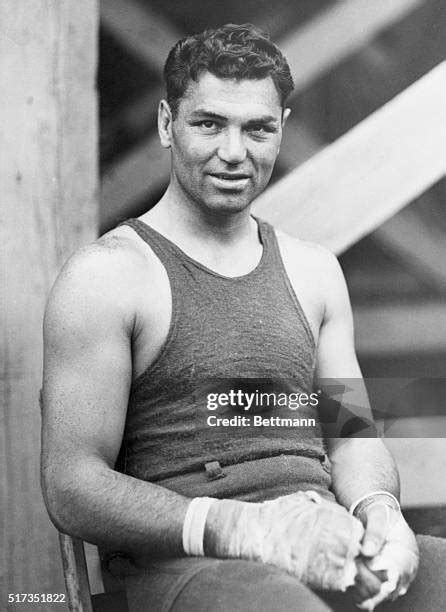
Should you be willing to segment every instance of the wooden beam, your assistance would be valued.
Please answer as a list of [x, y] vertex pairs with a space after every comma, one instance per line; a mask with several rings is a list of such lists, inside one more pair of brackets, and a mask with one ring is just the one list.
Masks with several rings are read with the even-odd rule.
[[373, 236], [374, 240], [395, 256], [424, 282], [431, 285], [441, 292], [446, 294], [446, 244], [444, 232], [433, 225], [428, 227], [419, 211], [411, 207], [403, 210], [397, 215], [391, 218], [376, 231]]
[[[398, 259], [412, 276], [413, 282], [417, 284], [417, 277], [423, 282], [444, 293], [446, 289], [446, 269], [442, 262], [446, 261], [446, 248], [443, 234], [432, 221], [427, 225], [429, 209], [436, 211], [436, 201], [429, 192], [422, 195], [418, 205], [403, 209], [374, 232], [373, 239], [387, 252]], [[358, 87], [362, 92], [360, 101], [352, 99], [353, 107], [362, 107], [363, 115], [368, 115], [371, 109], [378, 107], [386, 96], [390, 96], [392, 91], [396, 94], [409, 79], [391, 53], [375, 41], [360, 52], [358, 56], [363, 74], [359, 80]], [[340, 95], [338, 110], [345, 104], [345, 96]], [[336, 90], [332, 96], [336, 99]], [[368, 293], [373, 291], [370, 287]]]
[[39, 482], [40, 420], [38, 401], [42, 372], [42, 315], [49, 289], [61, 265], [76, 247], [95, 238], [97, 230], [97, 105], [95, 88], [98, 12], [95, 0], [68, 0], [64, 2], [49, 2], [45, 0], [3, 0], [0, 4], [0, 153], [0, 177], [2, 208], [0, 285], [3, 289], [0, 304], [0, 411], [2, 422], [0, 429], [0, 497], [7, 522], [3, 553], [8, 574], [5, 583], [5, 593], [64, 593], [62, 569], [56, 531], [50, 522], [43, 503]]
[[101, 21], [108, 30], [136, 56], [161, 75], [164, 63], [171, 48], [181, 37], [180, 33], [170, 23], [152, 9], [147, 2], [143, 6], [135, 0], [100, 0], [100, 11]]
[[[433, 220], [429, 218], [429, 210], [437, 211], [437, 202], [430, 192], [423, 194], [418, 204], [402, 210], [374, 232], [373, 239], [387, 252], [396, 257], [412, 276], [415, 283], [417, 277], [424, 283], [443, 293], [446, 291], [446, 269], [443, 263], [446, 259], [446, 249], [443, 232], [439, 231]], [[408, 80], [407, 70], [402, 70], [395, 57], [375, 41], [360, 52], [358, 56], [363, 74], [357, 86], [362, 92], [359, 106], [363, 107], [363, 114], [368, 115], [371, 109], [378, 107], [386, 96], [397, 93]], [[340, 95], [338, 110], [345, 104], [345, 96]], [[358, 100], [353, 100], [353, 106], [358, 108]], [[334, 99], [340, 92], [332, 91]]]
[[[285, 128], [278, 163], [283, 170], [290, 171], [295, 169], [325, 147], [326, 143], [306, 125], [297, 119], [292, 113]], [[394, 65], [393, 59], [388, 53], [384, 53], [381, 47], [377, 43], [369, 45], [365, 48], [361, 50], [361, 58], [363, 62], [367, 62], [368, 66], [372, 66], [374, 70], [379, 72], [379, 78], [384, 68], [388, 73], [390, 65], [394, 82], [398, 73], [398, 67]]]
[[446, 174], [446, 157], [443, 152], [446, 139], [446, 62], [445, 61], [331, 145], [274, 185], [258, 198], [254, 208], [257, 214], [290, 233], [318, 242], [339, 253], [380, 225]]
[[356, 347], [358, 354], [362, 357], [374, 357], [394, 355], [402, 355], [434, 353], [446, 353], [446, 336], [443, 332], [446, 328], [446, 309], [443, 302], [438, 302], [393, 304], [380, 306], [354, 308], [355, 332]]
[[298, 94], [313, 81], [334, 67], [344, 59], [363, 47], [381, 31], [390, 27], [422, 4], [423, 0], [373, 0], [343, 0], [338, 2], [290, 34], [281, 42], [280, 46], [289, 62], [295, 83], [295, 88], [292, 97]]

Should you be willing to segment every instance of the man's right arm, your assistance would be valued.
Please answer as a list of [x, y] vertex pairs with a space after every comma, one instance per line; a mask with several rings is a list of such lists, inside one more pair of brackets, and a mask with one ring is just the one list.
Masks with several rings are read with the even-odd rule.
[[54, 523], [60, 530], [112, 549], [137, 554], [149, 553], [159, 555], [177, 556], [182, 554], [182, 526], [189, 500], [169, 490], [116, 472], [114, 465], [122, 440], [132, 373], [131, 339], [135, 322], [135, 291], [129, 271], [132, 265], [118, 250], [94, 245], [77, 254], [64, 269], [54, 287], [47, 306], [44, 327], [43, 425], [42, 434], [42, 485], [47, 508]]

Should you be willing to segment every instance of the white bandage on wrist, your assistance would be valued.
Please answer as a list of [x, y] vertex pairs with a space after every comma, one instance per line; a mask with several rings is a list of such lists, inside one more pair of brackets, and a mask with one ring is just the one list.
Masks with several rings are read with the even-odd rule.
[[[398, 499], [394, 495], [387, 491], [383, 490], [378, 490], [364, 495], [360, 497], [352, 503], [349, 509], [349, 513], [355, 516], [355, 512], [361, 504], [370, 498], [374, 498], [378, 496], [387, 496], [392, 502], [388, 504], [393, 506], [400, 511], [401, 510], [400, 505]], [[370, 505], [373, 503], [378, 503], [374, 500], [370, 499]]]
[[204, 556], [204, 533], [207, 515], [211, 505], [218, 499], [207, 497], [197, 497], [193, 498], [187, 510], [183, 525], [182, 537], [183, 549], [186, 555], [191, 556]]

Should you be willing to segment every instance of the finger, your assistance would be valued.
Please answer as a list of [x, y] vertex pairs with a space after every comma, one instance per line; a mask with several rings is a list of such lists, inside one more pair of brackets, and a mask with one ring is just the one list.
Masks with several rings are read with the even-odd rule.
[[389, 598], [393, 601], [406, 594], [412, 581], [414, 577], [414, 574], [407, 573], [403, 573], [399, 578], [395, 587]]
[[389, 509], [386, 505], [377, 503], [367, 508], [365, 531], [362, 542], [362, 554], [367, 557], [372, 557], [378, 554], [382, 548], [385, 542], [389, 523]]
[[388, 570], [386, 569], [374, 569], [375, 558], [367, 558], [362, 555], [361, 560], [364, 564], [381, 582], [385, 582], [389, 579]]
[[375, 609], [379, 604], [390, 599], [393, 592], [391, 588], [387, 583], [383, 583], [381, 589], [380, 593], [373, 597], [356, 604], [358, 608], [365, 610], [371, 611]]
[[357, 574], [355, 582], [354, 596], [355, 602], [360, 602], [373, 597], [379, 593], [381, 588], [381, 582], [379, 578], [360, 561], [357, 561]]
[[400, 578], [398, 582], [397, 586], [393, 594], [392, 599], [393, 600], [397, 599], [397, 598], [406, 594], [413, 578], [408, 575], [403, 574]]

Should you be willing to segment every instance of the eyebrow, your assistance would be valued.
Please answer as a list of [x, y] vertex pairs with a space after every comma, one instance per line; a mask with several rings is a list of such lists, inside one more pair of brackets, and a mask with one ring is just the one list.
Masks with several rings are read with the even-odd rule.
[[[192, 119], [205, 116], [212, 119], [216, 119], [222, 121], [226, 121], [229, 119], [224, 116], [214, 112], [203, 109], [197, 109], [190, 114]], [[270, 115], [263, 115], [256, 118], [249, 119], [246, 123], [246, 125], [261, 123], [278, 123], [277, 117]]]
[[247, 122], [248, 124], [261, 123], [278, 123], [278, 121], [276, 117], [269, 115], [265, 115], [254, 119], [252, 119]]
[[217, 113], [212, 112], [205, 109], [197, 109], [191, 113], [191, 118], [201, 117], [205, 116], [210, 118], [222, 120], [227, 120], [227, 117], [220, 115]]

